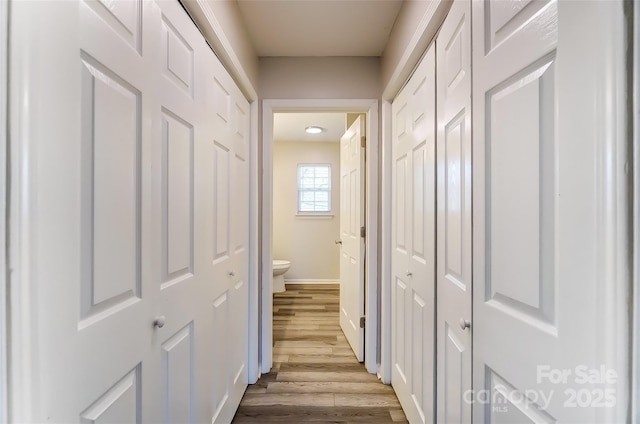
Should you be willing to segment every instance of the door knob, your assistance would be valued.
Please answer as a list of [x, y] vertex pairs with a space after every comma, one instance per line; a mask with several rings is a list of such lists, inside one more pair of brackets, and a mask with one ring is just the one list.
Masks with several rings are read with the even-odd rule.
[[156, 317], [154, 321], [153, 320], [153, 325], [158, 328], [162, 328], [165, 324], [166, 319], [164, 315], [163, 315]]
[[471, 322], [467, 320], [463, 319], [465, 318], [460, 318], [459, 323], [462, 330], [465, 330], [466, 328], [470, 328], [471, 324]]
[[342, 245], [342, 240], [335, 240], [335, 244], [338, 244]]
[[407, 270], [406, 271], [406, 276], [408, 277], [412, 277], [412, 275], [413, 275], [411, 271]]

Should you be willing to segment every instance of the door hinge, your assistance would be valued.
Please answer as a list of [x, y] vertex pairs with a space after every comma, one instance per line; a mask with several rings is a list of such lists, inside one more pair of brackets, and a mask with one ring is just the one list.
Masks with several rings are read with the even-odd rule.
[[361, 147], [364, 148], [366, 147], [366, 136], [361, 136]]
[[361, 226], [360, 231], [360, 235], [363, 239], [366, 235], [366, 233], [365, 226]]
[[365, 328], [365, 321], [366, 321], [364, 316], [360, 317], [360, 319], [359, 324], [360, 328]]

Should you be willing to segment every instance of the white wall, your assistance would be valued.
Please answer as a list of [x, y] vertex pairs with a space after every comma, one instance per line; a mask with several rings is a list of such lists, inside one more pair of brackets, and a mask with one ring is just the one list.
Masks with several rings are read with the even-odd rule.
[[206, 1], [190, 0], [181, 0], [183, 4], [227, 70], [231, 75], [249, 101], [257, 100], [259, 67], [257, 54], [251, 43], [242, 18], [239, 7], [236, 1], [230, 1], [210, 0]]
[[438, 30], [451, 5], [451, 0], [407, 0], [403, 4], [390, 35], [389, 40], [381, 57], [381, 83], [385, 100], [392, 100], [400, 89], [411, 73]]
[[[7, 85], [8, 25], [8, 2], [0, 2], [0, 107], [0, 175], [5, 176], [7, 161], [6, 152], [7, 142], [6, 138], [7, 118]], [[6, 338], [6, 307], [7, 303], [6, 282], [6, 245], [4, 241], [0, 246], [0, 422], [7, 422], [7, 372], [6, 352], [7, 347]], [[0, 186], [0, 240], [6, 241], [6, 181], [3, 177]]]
[[[264, 57], [260, 59], [259, 99], [380, 99], [382, 93], [380, 57]], [[259, 157], [263, 157], [262, 134], [262, 126], [260, 124]], [[378, 179], [378, 172], [380, 165], [377, 152], [375, 161], [378, 165], [373, 173], [373, 178]], [[260, 104], [259, 119], [262, 124], [262, 104]], [[260, 198], [260, 210], [265, 206]], [[380, 122], [378, 122], [376, 131], [380, 132]]]
[[[322, 280], [339, 281], [339, 248], [334, 241], [339, 238], [339, 193], [340, 151], [338, 142], [275, 142], [274, 146], [273, 159], [274, 188], [273, 193], [273, 258], [290, 260], [292, 264], [290, 270], [285, 276], [285, 280]], [[297, 168], [300, 163], [309, 164], [314, 163], [331, 165], [332, 206], [331, 217], [297, 216]]]
[[260, 98], [267, 99], [375, 99], [380, 97], [381, 90], [380, 69], [380, 60], [376, 57], [262, 57], [260, 61], [259, 80]]

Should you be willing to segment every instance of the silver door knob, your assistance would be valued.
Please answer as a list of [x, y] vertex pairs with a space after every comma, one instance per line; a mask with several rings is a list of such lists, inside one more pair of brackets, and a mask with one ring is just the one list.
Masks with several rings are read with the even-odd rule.
[[411, 271], [407, 270], [406, 271], [406, 276], [408, 277], [412, 277], [412, 275], [413, 275]]
[[466, 328], [470, 328], [471, 324], [471, 322], [467, 320], [463, 319], [465, 318], [460, 318], [459, 323], [460, 326], [462, 330], [465, 330]]
[[157, 317], [156, 317], [153, 323], [154, 326], [158, 328], [162, 328], [165, 324], [166, 319], [164, 315], [162, 315]]
[[335, 240], [335, 244], [338, 244], [342, 245], [342, 240]]
[[229, 270], [228, 275], [232, 277], [235, 276], [235, 272], [234, 271], [230, 271]]

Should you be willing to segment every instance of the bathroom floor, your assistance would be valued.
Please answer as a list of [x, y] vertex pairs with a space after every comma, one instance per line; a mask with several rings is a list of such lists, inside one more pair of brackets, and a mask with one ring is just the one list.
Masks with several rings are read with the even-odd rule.
[[339, 326], [339, 285], [287, 284], [287, 291], [274, 294], [274, 365], [270, 373], [262, 376], [257, 383], [248, 387], [233, 422], [238, 423], [291, 423], [314, 422], [349, 423], [383, 423], [408, 422], [391, 387], [383, 384], [373, 375], [368, 373], [352, 352]]

